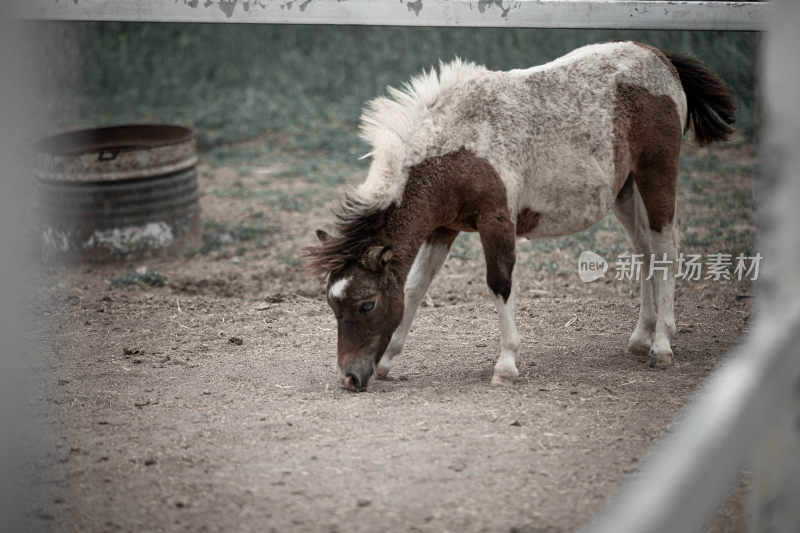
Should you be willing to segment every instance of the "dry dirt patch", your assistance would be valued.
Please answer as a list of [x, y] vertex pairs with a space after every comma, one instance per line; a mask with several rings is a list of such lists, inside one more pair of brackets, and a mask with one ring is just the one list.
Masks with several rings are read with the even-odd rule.
[[[684, 286], [677, 309], [679, 335], [675, 366], [663, 372], [649, 369], [646, 357], [627, 354], [624, 345], [636, 319], [636, 299], [620, 294], [615, 285], [584, 285], [523, 275], [517, 316], [523, 341], [520, 383], [508, 389], [489, 386], [499, 340], [494, 312], [477, 269], [454, 260], [431, 290], [434, 307], [422, 307], [407, 347], [392, 372], [393, 381], [378, 382], [370, 393], [354, 394], [341, 390], [333, 370], [335, 324], [323, 299], [280, 289], [300, 284], [276, 274], [266, 282], [237, 272], [230, 286], [216, 269], [193, 271], [188, 260], [158, 265], [169, 281], [168, 287], [120, 291], [103, 282], [106, 272], [61, 271], [61, 284], [48, 291], [48, 324], [59, 323], [36, 369], [43, 384], [38, 410], [51, 438], [42, 461], [42, 496], [33, 512], [37, 529], [136, 530], [222, 529], [324, 531], [347, 530], [468, 530], [569, 531], [583, 523], [639, 464], [654, 441], [668, 431], [675, 414], [748, 326], [748, 299], [735, 298], [744, 287], [724, 283], [701, 291]], [[737, 499], [720, 518], [728, 526], [742, 519]]]
[[[640, 465], [655, 441], [669, 432], [677, 413], [750, 325], [750, 286], [744, 282], [678, 283], [676, 365], [662, 372], [648, 367], [647, 357], [628, 354], [625, 348], [636, 319], [639, 292], [630, 282], [580, 283], [566, 247], [547, 251], [560, 275], [535, 270], [526, 258], [542, 254], [530, 248], [519, 263], [518, 324], [523, 341], [519, 383], [506, 389], [489, 386], [499, 343], [497, 319], [485, 286], [482, 262], [462, 249], [465, 259], [450, 259], [430, 290], [433, 305], [421, 308], [404, 354], [397, 361], [389, 381], [377, 382], [369, 393], [353, 394], [342, 390], [334, 373], [335, 322], [324, 300], [322, 281], [304, 276], [295, 264], [301, 246], [312, 243], [313, 229], [329, 222], [329, 199], [277, 209], [277, 201], [311, 198], [308, 184], [277, 183], [287, 196], [266, 197], [269, 204], [259, 204], [262, 174], [205, 168], [203, 208], [219, 234], [236, 230], [249, 239], [226, 248], [209, 236], [213, 249], [206, 254], [146, 265], [164, 276], [166, 287], [121, 290], [107, 281], [128, 267], [75, 267], [55, 269], [38, 279], [35, 330], [43, 350], [31, 356], [35, 420], [45, 437], [33, 468], [36, 492], [27, 513], [31, 529], [42, 531], [219, 531], [572, 531], [586, 521]], [[695, 194], [684, 189], [678, 215], [689, 232], [696, 213], [717, 215], [724, 241], [736, 243], [729, 221], [744, 218], [712, 200], [694, 205], [687, 198], [703, 192], [701, 182]], [[742, 503], [749, 479], [745, 475], [709, 524], [710, 531], [744, 530]], [[752, 172], [741, 171], [722, 182], [714, 171], [705, 176], [709, 187], [752, 188]], [[595, 232], [593, 246], [611, 250], [620, 237], [611, 225]], [[755, 154], [746, 148], [730, 153], [752, 166]]]

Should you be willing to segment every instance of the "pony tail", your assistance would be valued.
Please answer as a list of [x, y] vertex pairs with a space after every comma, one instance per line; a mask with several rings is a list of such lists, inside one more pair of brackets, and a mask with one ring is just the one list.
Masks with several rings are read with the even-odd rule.
[[736, 106], [728, 89], [720, 77], [713, 72], [697, 58], [693, 56], [664, 51], [664, 53], [674, 66], [678, 72], [687, 101], [687, 118], [686, 127], [692, 130], [696, 143], [700, 146], [704, 146], [712, 142], [727, 140], [734, 130]]

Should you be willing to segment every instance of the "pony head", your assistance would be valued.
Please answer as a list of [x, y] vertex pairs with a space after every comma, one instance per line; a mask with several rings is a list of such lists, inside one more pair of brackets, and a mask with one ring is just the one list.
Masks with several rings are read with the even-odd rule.
[[338, 327], [337, 350], [337, 370], [342, 381], [349, 390], [358, 391], [365, 390], [375, 375], [376, 368], [394, 332], [401, 323], [404, 310], [404, 296], [402, 284], [397, 283], [392, 261], [394, 254], [390, 245], [378, 244], [381, 235], [374, 230], [381, 227], [378, 219], [385, 215], [381, 212], [374, 212], [351, 218], [339, 212], [338, 236], [332, 236], [321, 230], [316, 232], [320, 242], [317, 246], [306, 249], [308, 260], [306, 266], [309, 270], [327, 275], [327, 301], [336, 318]]

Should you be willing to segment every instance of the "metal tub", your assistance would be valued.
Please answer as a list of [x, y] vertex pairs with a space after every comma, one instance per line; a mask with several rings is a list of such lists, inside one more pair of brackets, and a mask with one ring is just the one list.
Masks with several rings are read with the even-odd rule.
[[199, 240], [199, 216], [196, 165], [198, 158], [193, 131], [182, 127], [163, 125], [136, 125], [91, 129], [64, 133], [43, 139], [34, 145], [34, 172], [37, 179], [42, 226], [42, 254], [48, 260], [94, 262], [131, 261], [167, 257], [196, 248]]

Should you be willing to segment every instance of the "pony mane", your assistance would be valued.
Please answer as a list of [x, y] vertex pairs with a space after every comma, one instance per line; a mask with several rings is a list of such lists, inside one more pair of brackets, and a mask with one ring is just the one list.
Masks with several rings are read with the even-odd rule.
[[334, 210], [336, 235], [332, 235], [318, 244], [304, 249], [306, 260], [304, 268], [310, 272], [317, 274], [328, 274], [339, 271], [352, 262], [361, 260], [368, 248], [375, 243], [377, 233], [385, 226], [392, 209], [373, 209], [361, 202], [358, 197], [351, 193], [345, 193], [339, 200], [339, 208]]
[[453, 94], [466, 82], [475, 76], [487, 72], [485, 68], [456, 58], [449, 63], [440, 62], [438, 73], [432, 68], [413, 77], [399, 89], [387, 87], [388, 96], [378, 97], [367, 104], [361, 118], [360, 135], [373, 149], [363, 157], [373, 157], [367, 179], [355, 190], [343, 194], [338, 209], [334, 210], [336, 233], [317, 245], [305, 248], [306, 270], [319, 274], [329, 274], [340, 270], [348, 264], [361, 259], [368, 248], [376, 243], [377, 233], [384, 227], [394, 206], [400, 203], [405, 187], [409, 167], [420, 162], [425, 158], [432, 134], [431, 109], [439, 102]]
[[457, 58], [449, 63], [440, 62], [438, 73], [432, 68], [413, 77], [399, 89], [387, 87], [388, 96], [378, 97], [367, 104], [361, 118], [360, 135], [373, 149], [363, 157], [373, 157], [367, 178], [356, 190], [344, 193], [338, 209], [334, 210], [336, 233], [318, 244], [304, 249], [306, 260], [304, 268], [312, 273], [329, 274], [341, 270], [348, 264], [361, 259], [369, 247], [376, 243], [377, 233], [384, 227], [394, 206], [400, 203], [407, 179], [407, 169], [425, 158], [431, 135], [431, 110], [437, 103], [448, 97], [471, 78], [486, 71], [484, 67]]
[[456, 58], [448, 63], [440, 62], [438, 73], [432, 68], [413, 77], [400, 88], [387, 87], [388, 96], [378, 97], [368, 103], [361, 117], [360, 135], [373, 149], [363, 157], [372, 157], [372, 164], [366, 179], [355, 192], [358, 202], [372, 209], [386, 208], [393, 203], [399, 203], [402, 197], [409, 167], [420, 162], [427, 156], [426, 151], [430, 144], [434, 126], [431, 116], [431, 110], [437, 103], [447, 99], [472, 78], [486, 72], [485, 67]]

